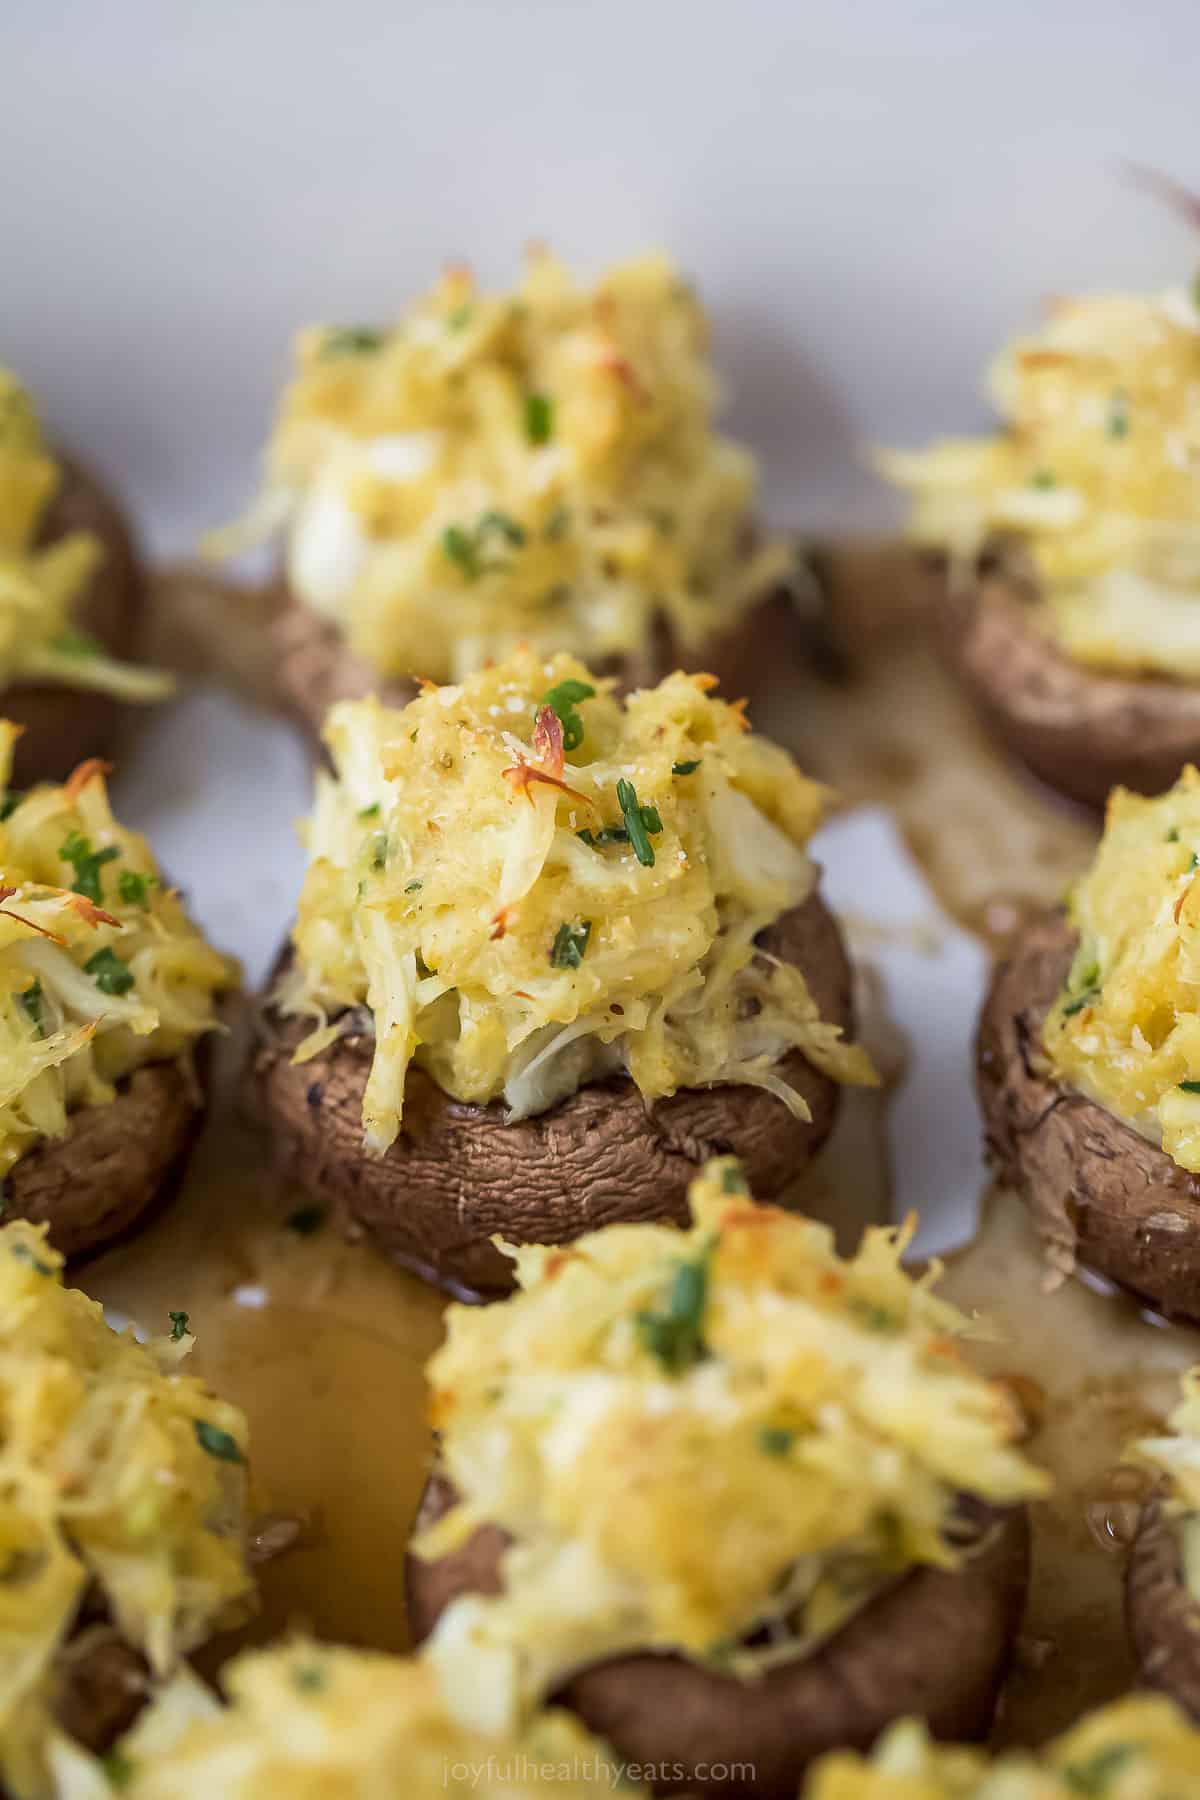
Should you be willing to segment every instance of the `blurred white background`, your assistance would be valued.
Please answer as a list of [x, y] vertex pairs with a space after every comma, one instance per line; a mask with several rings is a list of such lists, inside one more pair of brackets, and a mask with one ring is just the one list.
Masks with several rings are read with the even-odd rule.
[[1200, 241], [1119, 173], [1127, 157], [1200, 182], [1196, 128], [1200, 9], [1189, 0], [739, 0], [407, 0], [50, 0], [10, 3], [0, 9], [0, 355], [24, 371], [65, 433], [112, 468], [164, 548], [226, 513], [244, 497], [296, 321], [387, 316], [450, 255], [467, 256], [487, 280], [508, 281], [524, 240], [541, 236], [586, 266], [661, 242], [696, 276], [715, 313], [735, 425], [764, 452], [770, 510], [782, 521], [852, 525], [890, 516], [859, 458], [864, 440], [908, 440], [977, 421], [982, 358], [1050, 292], [1078, 285], [1153, 284], [1191, 274]]

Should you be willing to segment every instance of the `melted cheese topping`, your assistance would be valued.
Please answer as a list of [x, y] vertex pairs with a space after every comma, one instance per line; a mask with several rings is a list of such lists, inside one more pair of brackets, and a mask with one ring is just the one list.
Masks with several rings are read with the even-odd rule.
[[1200, 1731], [1166, 1698], [1133, 1696], [1095, 1711], [1041, 1752], [1008, 1751], [992, 1761], [979, 1749], [935, 1744], [922, 1724], [910, 1720], [892, 1727], [868, 1760], [850, 1752], [837, 1752], [821, 1761], [803, 1788], [801, 1800], [1080, 1800], [1178, 1800], [1200, 1789]]
[[1200, 680], [1200, 315], [1195, 292], [1146, 297], [1107, 295], [1055, 302], [1042, 329], [1008, 347], [991, 370], [990, 391], [1003, 420], [1003, 430], [989, 439], [944, 440], [925, 452], [882, 456], [883, 472], [914, 495], [913, 536], [948, 552], [968, 569], [988, 539], [998, 534], [1023, 545], [1041, 585], [1034, 617], [1075, 660], [1101, 668]]
[[293, 937], [299, 961], [277, 996], [284, 1012], [313, 1014], [322, 1022], [297, 1053], [299, 1061], [322, 1050], [340, 1030], [326, 1015], [366, 1003], [374, 1017], [376, 1048], [362, 1116], [370, 1146], [385, 1149], [400, 1128], [406, 1070], [413, 1060], [458, 1100], [482, 1103], [503, 1096], [515, 1118], [543, 1110], [596, 1074], [626, 1068], [648, 1099], [717, 1080], [767, 1086], [804, 1117], [808, 1109], [775, 1068], [793, 1046], [840, 1081], [875, 1082], [866, 1054], [820, 1018], [801, 972], [756, 950], [755, 935], [810, 894], [816, 874], [805, 848], [825, 798], [784, 752], [748, 732], [741, 710], [709, 695], [710, 677], [676, 675], [622, 703], [579, 662], [524, 652], [456, 687], [431, 688], [401, 711], [369, 701], [336, 705], [325, 733], [337, 775], [320, 774], [308, 839], [310, 860]]
[[65, 786], [40, 785], [20, 797], [6, 788], [17, 727], [0, 723], [0, 853], [0, 1176], [39, 1141], [64, 1135], [73, 1108], [112, 1101], [118, 1081], [144, 1063], [167, 1061], [185, 1054], [198, 1036], [217, 1027], [216, 996], [237, 984], [237, 965], [211, 948], [163, 880], [144, 838], [118, 824], [110, 811], [102, 764], [84, 763]]
[[[1048, 1480], [1012, 1446], [1017, 1424], [1009, 1395], [972, 1370], [954, 1347], [969, 1321], [931, 1291], [937, 1271], [916, 1282], [899, 1265], [907, 1233], [871, 1230], [853, 1260], [837, 1256], [829, 1228], [751, 1201], [735, 1160], [712, 1162], [691, 1188], [692, 1227], [610, 1226], [563, 1248], [512, 1248], [520, 1291], [485, 1308], [449, 1307], [446, 1342], [430, 1361], [431, 1417], [458, 1504], [415, 1542], [416, 1554], [434, 1558], [459, 1546], [484, 1522], [510, 1533], [500, 1597], [464, 1596], [447, 1607], [426, 1647], [455, 1710], [475, 1725], [497, 1728], [519, 1718], [577, 1668], [632, 1650], [671, 1650], [748, 1675], [777, 1659], [803, 1654], [887, 1583], [915, 1564], [954, 1566], [965, 1552], [956, 1503], [963, 1492], [1005, 1505], [1045, 1492]], [[767, 1648], [746, 1649], [743, 1640], [763, 1630]]]
[[[230, 1704], [223, 1710], [198, 1682], [180, 1682], [149, 1710], [117, 1752], [120, 1791], [131, 1800], [326, 1800], [441, 1799], [448, 1791], [473, 1793], [483, 1800], [521, 1800], [550, 1793], [562, 1800], [609, 1800], [614, 1791], [635, 1798], [646, 1793], [607, 1749], [564, 1711], [537, 1714], [521, 1731], [492, 1737], [470, 1731], [449, 1717], [432, 1672], [421, 1661], [297, 1641], [286, 1646], [239, 1656], [222, 1673]], [[102, 1768], [62, 1746], [56, 1762], [59, 1800], [111, 1800], [112, 1786]]]
[[16, 1221], [0, 1230], [0, 1775], [16, 1797], [41, 1792], [54, 1657], [71, 1633], [84, 1600], [96, 1596], [126, 1641], [144, 1652], [155, 1675], [169, 1674], [184, 1653], [241, 1615], [252, 1591], [244, 1563], [246, 1423], [243, 1416], [176, 1368], [193, 1341], [186, 1335], [145, 1346], [108, 1328], [99, 1305], [61, 1283], [61, 1257], [48, 1246], [44, 1229]]
[[0, 366], [0, 688], [22, 682], [60, 684], [68, 688], [101, 690], [131, 701], [163, 699], [174, 687], [169, 677], [114, 661], [92, 640], [72, 627], [72, 611], [91, 581], [103, 552], [99, 541], [89, 533], [77, 531], [59, 537], [46, 546], [39, 543], [39, 530], [63, 473], [46, 448], [29, 397], [10, 372]]
[[514, 294], [486, 294], [461, 269], [451, 271], [390, 330], [313, 328], [298, 339], [298, 374], [285, 398], [268, 451], [265, 494], [244, 529], [214, 535], [210, 547], [219, 555], [283, 528], [289, 586], [302, 602], [338, 625], [355, 651], [380, 673], [457, 680], [527, 642], [544, 655], [565, 648], [591, 661], [645, 652], [663, 619], [689, 654], [735, 624], [750, 604], [786, 573], [793, 553], [782, 544], [747, 546], [757, 474], [749, 452], [712, 432], [717, 387], [706, 356], [707, 326], [695, 296], [663, 256], [618, 265], [589, 290], [579, 287], [556, 259], [537, 253]]
[[1065, 987], [1045, 1021], [1043, 1040], [1053, 1073], [1062, 1081], [1094, 1099], [1164, 1148], [1185, 1170], [1200, 1171], [1200, 821], [1200, 774], [1189, 766], [1173, 789], [1149, 799], [1118, 788], [1110, 795], [1102, 840], [1093, 864], [1070, 895], [1070, 915], [1079, 932], [1079, 946]]

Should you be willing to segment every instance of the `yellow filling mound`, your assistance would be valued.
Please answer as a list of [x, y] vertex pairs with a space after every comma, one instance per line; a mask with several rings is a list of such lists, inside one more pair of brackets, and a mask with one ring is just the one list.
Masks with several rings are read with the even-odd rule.
[[1012, 1750], [991, 1761], [980, 1749], [934, 1745], [923, 1725], [909, 1720], [891, 1728], [868, 1761], [850, 1752], [838, 1752], [819, 1763], [803, 1789], [802, 1800], [1081, 1800], [1179, 1800], [1200, 1790], [1200, 1733], [1166, 1698], [1130, 1697], [1093, 1712], [1039, 1754]]
[[[543, 1110], [597, 1072], [626, 1068], [648, 1099], [717, 1080], [761, 1085], [807, 1116], [776, 1064], [793, 1046], [840, 1081], [874, 1082], [868, 1058], [820, 1019], [800, 971], [755, 950], [754, 935], [809, 895], [816, 873], [804, 847], [820, 816], [824, 795], [780, 749], [749, 733], [740, 710], [709, 695], [710, 678], [677, 675], [620, 703], [580, 662], [524, 651], [456, 687], [430, 688], [401, 711], [370, 701], [336, 705], [325, 730], [337, 775], [320, 775], [307, 838], [310, 855], [294, 936], [298, 961], [278, 995], [284, 1011], [318, 1017], [366, 1003], [374, 1017], [376, 1046], [363, 1110], [368, 1145], [384, 1150], [400, 1129], [406, 1072], [413, 1060], [460, 1101], [504, 1099], [516, 1118]], [[297, 1053], [300, 1061], [326, 1047], [341, 1027], [322, 1023]]]
[[1069, 915], [1079, 931], [1079, 947], [1064, 991], [1047, 1017], [1042, 1038], [1054, 1073], [1162, 1146], [1184, 1169], [1200, 1172], [1200, 775], [1190, 766], [1174, 787], [1162, 795], [1147, 799], [1118, 788], [1110, 795], [1102, 841], [1091, 868], [1072, 890]]
[[84, 763], [65, 786], [41, 785], [20, 796], [6, 789], [17, 728], [0, 720], [0, 1115], [0, 1176], [40, 1140], [64, 1135], [72, 1108], [112, 1101], [117, 1081], [144, 1063], [166, 1061], [184, 1054], [197, 1036], [216, 1027], [215, 997], [237, 981], [237, 965], [211, 948], [162, 879], [144, 838], [122, 827], [111, 815], [102, 764]]
[[39, 528], [63, 476], [45, 446], [29, 397], [11, 373], [0, 366], [0, 688], [28, 681], [103, 691], [127, 700], [157, 700], [172, 691], [170, 678], [112, 660], [96, 642], [72, 627], [73, 609], [94, 574], [103, 548], [90, 533], [75, 531], [43, 547], [38, 541]]
[[513, 294], [485, 294], [465, 270], [452, 270], [392, 328], [313, 328], [299, 338], [297, 376], [285, 399], [268, 449], [265, 494], [244, 528], [216, 534], [210, 544], [218, 555], [283, 528], [289, 586], [306, 605], [338, 625], [355, 651], [381, 673], [457, 680], [527, 641], [545, 654], [564, 648], [594, 661], [648, 650], [658, 620], [665, 620], [689, 654], [737, 622], [749, 604], [786, 573], [792, 552], [779, 543], [751, 550], [747, 540], [757, 474], [749, 452], [712, 432], [717, 387], [706, 356], [708, 327], [693, 293], [663, 256], [617, 265], [591, 289], [578, 287], [558, 260], [539, 252]]
[[914, 495], [913, 535], [969, 567], [987, 539], [998, 534], [1023, 544], [1041, 583], [1041, 598], [1035, 616], [1071, 657], [1100, 668], [1200, 680], [1200, 294], [1181, 292], [1160, 296], [1102, 295], [1054, 302], [1041, 330], [1010, 345], [992, 368], [990, 389], [1004, 426], [990, 439], [944, 440], [923, 453], [888, 453], [880, 459], [883, 472]]
[[[459, 1504], [417, 1540], [417, 1554], [432, 1558], [460, 1546], [482, 1522], [500, 1524], [515, 1540], [503, 1558], [504, 1594], [460, 1598], [444, 1612], [426, 1649], [455, 1708], [475, 1724], [495, 1727], [521, 1716], [576, 1668], [635, 1649], [672, 1649], [744, 1674], [806, 1651], [912, 1564], [955, 1565], [967, 1549], [956, 1499], [964, 1492], [1004, 1506], [1045, 1492], [1047, 1480], [1012, 1444], [1017, 1423], [1009, 1396], [965, 1364], [955, 1346], [969, 1321], [931, 1291], [937, 1270], [915, 1282], [899, 1265], [909, 1232], [870, 1230], [852, 1260], [837, 1256], [828, 1227], [751, 1201], [736, 1161], [722, 1159], [692, 1185], [690, 1230], [644, 1225], [606, 1227], [565, 1248], [512, 1248], [520, 1291], [488, 1308], [450, 1307], [446, 1342], [429, 1363], [432, 1421]], [[745, 1649], [744, 1638], [765, 1628], [766, 1648]]]
[[[417, 1660], [296, 1641], [284, 1647], [241, 1655], [222, 1673], [230, 1704], [223, 1710], [199, 1684], [180, 1682], [150, 1710], [117, 1752], [118, 1786], [127, 1800], [333, 1800], [439, 1800], [449, 1791], [475, 1794], [482, 1800], [523, 1800], [536, 1793], [568, 1800], [609, 1800], [614, 1791], [633, 1798], [647, 1791], [623, 1775], [617, 1759], [565, 1712], [541, 1713], [520, 1731], [494, 1738], [465, 1729], [448, 1715], [431, 1671]], [[59, 1800], [112, 1800], [109, 1779], [94, 1763], [63, 1750], [58, 1761]]]
[[0, 1774], [17, 1796], [40, 1793], [53, 1659], [72, 1631], [81, 1605], [93, 1592], [127, 1642], [144, 1652], [155, 1675], [167, 1674], [182, 1655], [235, 1617], [231, 1610], [251, 1592], [243, 1558], [246, 1424], [243, 1415], [176, 1370], [191, 1343], [184, 1314], [176, 1315], [172, 1336], [145, 1346], [108, 1328], [99, 1305], [61, 1283], [61, 1257], [48, 1246], [44, 1230], [17, 1221], [0, 1229]]

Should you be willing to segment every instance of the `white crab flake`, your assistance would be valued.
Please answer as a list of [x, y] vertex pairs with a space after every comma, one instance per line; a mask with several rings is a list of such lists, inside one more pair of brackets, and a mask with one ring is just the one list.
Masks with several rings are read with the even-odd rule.
[[510, 694], [505, 701], [505, 710], [511, 714], [522, 713], [526, 710], [526, 702], [519, 694]]

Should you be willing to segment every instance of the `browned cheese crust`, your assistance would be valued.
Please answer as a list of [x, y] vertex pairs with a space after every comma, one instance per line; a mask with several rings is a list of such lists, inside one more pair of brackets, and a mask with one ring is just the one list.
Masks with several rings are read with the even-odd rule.
[[1200, 1722], [1200, 1610], [1185, 1584], [1179, 1540], [1169, 1518], [1164, 1513], [1161, 1496], [1153, 1496], [1143, 1510], [1127, 1568], [1125, 1593], [1127, 1622], [1143, 1681], [1165, 1692]]
[[[144, 597], [143, 579], [129, 527], [118, 505], [87, 472], [70, 459], [61, 459], [62, 481], [43, 521], [38, 540], [46, 545], [72, 531], [87, 531], [99, 538], [102, 554], [89, 585], [79, 599], [73, 614], [77, 628], [95, 637], [111, 655], [123, 659], [131, 655]], [[15, 751], [13, 785], [23, 788], [38, 780], [62, 780], [86, 757], [106, 754], [111, 748], [121, 716], [121, 704], [109, 695], [49, 683], [41, 686], [15, 686], [0, 693], [0, 713], [25, 727]]]
[[[838, 1099], [838, 1086], [794, 1052], [779, 1067], [811, 1108], [811, 1122], [801, 1122], [764, 1089], [727, 1085], [683, 1090], [649, 1107], [628, 1076], [590, 1084], [540, 1116], [509, 1124], [502, 1104], [474, 1105], [451, 1100], [421, 1069], [409, 1068], [402, 1134], [382, 1158], [364, 1153], [361, 1107], [374, 1047], [373, 1037], [348, 1033], [313, 1061], [294, 1066], [290, 1058], [311, 1024], [268, 1014], [254, 1067], [262, 1102], [283, 1159], [314, 1196], [331, 1204], [346, 1235], [368, 1234], [387, 1257], [458, 1294], [479, 1295], [512, 1290], [511, 1264], [489, 1240], [495, 1233], [515, 1242], [563, 1243], [618, 1220], [687, 1222], [686, 1190], [699, 1165], [714, 1154], [740, 1155], [751, 1189], [761, 1200], [773, 1197], [808, 1161], [831, 1130]], [[765, 933], [762, 946], [803, 969], [823, 1019], [851, 1030], [851, 972], [837, 925], [816, 893]]]
[[[360, 699], [374, 692], [386, 705], [403, 707], [419, 689], [416, 679], [381, 678], [366, 661], [352, 652], [335, 626], [316, 615], [286, 592], [271, 629], [277, 658], [276, 675], [280, 703], [318, 740], [329, 707], [340, 699]], [[800, 617], [790, 597], [781, 590], [763, 601], [733, 630], [711, 641], [702, 652], [687, 653], [661, 621], [644, 654], [595, 665], [597, 674], [617, 677], [620, 693], [655, 684], [677, 668], [716, 675], [722, 695], [730, 699], [752, 694], [780, 661], [799, 659], [802, 634]]]
[[158, 1200], [167, 1198], [183, 1167], [202, 1118], [203, 1102], [196, 1075], [180, 1061], [143, 1066], [119, 1085], [116, 1099], [105, 1105], [83, 1108], [70, 1115], [67, 1132], [61, 1139], [47, 1140], [16, 1162], [5, 1182], [5, 1215], [48, 1224], [51, 1243], [68, 1259], [89, 1254], [129, 1231]]
[[[974, 1740], [987, 1735], [1021, 1616], [1030, 1568], [1027, 1515], [1020, 1510], [987, 1516], [992, 1528], [979, 1551], [956, 1571], [917, 1569], [862, 1610], [815, 1654], [748, 1682], [674, 1655], [639, 1653], [594, 1665], [567, 1682], [555, 1699], [569, 1706], [626, 1761], [677, 1767], [678, 1776], [656, 1784], [656, 1791], [730, 1797], [748, 1795], [793, 1800], [808, 1764], [839, 1746], [867, 1750], [890, 1721], [903, 1716], [922, 1716], [939, 1739]], [[444, 1607], [464, 1592], [497, 1593], [502, 1585], [499, 1564], [507, 1539], [496, 1526], [478, 1529], [461, 1549], [431, 1563], [409, 1555], [406, 1571], [410, 1629], [416, 1643], [428, 1636]], [[436, 1473], [426, 1485], [416, 1529], [432, 1525], [454, 1502], [451, 1484]], [[724, 1773], [733, 1764], [742, 1764], [742, 1775]], [[707, 1781], [700, 1766], [714, 1770]]]
[[961, 592], [945, 587], [941, 608], [947, 653], [966, 689], [996, 735], [1029, 769], [1061, 794], [1100, 809], [1117, 783], [1151, 795], [1171, 786], [1186, 762], [1200, 760], [1200, 687], [1153, 678], [1122, 677], [1089, 668], [1068, 658], [1039, 630], [1033, 617], [1034, 589], [1010, 571], [990, 571]]
[[981, 1017], [977, 1042], [977, 1076], [988, 1147], [1003, 1180], [1019, 1191], [1031, 1206], [1051, 1270], [1067, 1275], [1078, 1261], [1147, 1298], [1168, 1315], [1200, 1316], [1200, 1183], [1161, 1150], [1099, 1105], [1060, 1086], [1045, 1072], [1041, 1044], [1042, 1024], [1067, 975], [1077, 938], [1063, 915], [1056, 913], [1036, 921], [1024, 931], [1012, 955], [997, 968]]

